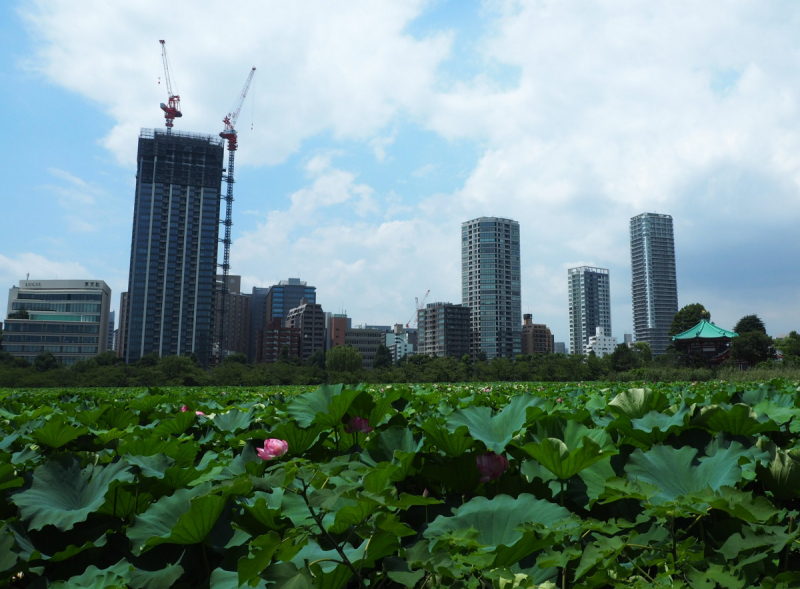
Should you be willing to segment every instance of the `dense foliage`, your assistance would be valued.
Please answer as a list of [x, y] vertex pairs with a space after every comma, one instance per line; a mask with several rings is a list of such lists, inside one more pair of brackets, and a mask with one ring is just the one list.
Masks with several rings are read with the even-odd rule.
[[[314, 385], [331, 382], [412, 383], [439, 383], [505, 381], [577, 382], [584, 381], [705, 381], [718, 377], [728, 380], [735, 378], [764, 379], [764, 375], [732, 374], [739, 371], [735, 365], [718, 370], [702, 364], [686, 366], [673, 351], [654, 359], [646, 342], [637, 342], [632, 349], [622, 345], [612, 354], [602, 358], [555, 354], [471, 361], [469, 357], [459, 359], [448, 357], [412, 356], [396, 364], [382, 362], [383, 366], [370, 370], [362, 370], [357, 352], [349, 348], [334, 348], [327, 363], [324, 354], [315, 352], [305, 363], [293, 360], [269, 364], [248, 364], [245, 355], [238, 354], [230, 357], [219, 366], [210, 370], [203, 369], [190, 357], [167, 356], [162, 358], [148, 355], [133, 365], [126, 365], [109, 352], [69, 367], [59, 364], [49, 352], [41, 354], [33, 365], [0, 354], [0, 387], [13, 388], [58, 387], [214, 386]], [[784, 356], [784, 364], [789, 370], [783, 376], [793, 379], [800, 375], [800, 357]]]
[[359, 387], [324, 386], [314, 390], [228, 390], [191, 388], [122, 390], [7, 391], [0, 396], [0, 582], [16, 587], [268, 587], [278, 589], [368, 587], [491, 587], [501, 589], [541, 587], [726, 587], [796, 587], [800, 582], [796, 518], [800, 499], [800, 407], [797, 382], [778, 380], [761, 384], [689, 383], [631, 388], [621, 384], [520, 384]]

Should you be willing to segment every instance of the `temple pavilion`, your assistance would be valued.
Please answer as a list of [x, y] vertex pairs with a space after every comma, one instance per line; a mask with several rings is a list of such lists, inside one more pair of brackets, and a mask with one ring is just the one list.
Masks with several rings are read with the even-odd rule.
[[730, 344], [733, 337], [738, 337], [737, 333], [723, 329], [703, 319], [697, 325], [682, 333], [672, 337], [672, 342], [680, 354], [690, 357], [701, 355], [710, 364], [719, 364], [730, 357]]

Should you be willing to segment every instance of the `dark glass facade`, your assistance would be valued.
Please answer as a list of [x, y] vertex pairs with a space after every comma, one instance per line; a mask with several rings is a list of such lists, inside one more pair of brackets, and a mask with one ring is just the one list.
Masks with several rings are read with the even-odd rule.
[[224, 151], [222, 138], [179, 132], [166, 133], [160, 130], [143, 130], [139, 140], [137, 161], [138, 165], [134, 211], [127, 311], [128, 316], [125, 349], [126, 362], [132, 362], [147, 354], [156, 353], [160, 356], [195, 354], [204, 366], [209, 362], [214, 332], [213, 312], [219, 229], [220, 197]]

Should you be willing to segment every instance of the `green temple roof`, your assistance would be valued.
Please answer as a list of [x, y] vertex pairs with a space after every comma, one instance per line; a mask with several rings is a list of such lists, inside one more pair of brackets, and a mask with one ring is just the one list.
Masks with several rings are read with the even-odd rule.
[[681, 340], [689, 340], [698, 338], [705, 339], [714, 339], [738, 337], [737, 333], [723, 329], [703, 319], [697, 325], [682, 333], [672, 337], [672, 341]]

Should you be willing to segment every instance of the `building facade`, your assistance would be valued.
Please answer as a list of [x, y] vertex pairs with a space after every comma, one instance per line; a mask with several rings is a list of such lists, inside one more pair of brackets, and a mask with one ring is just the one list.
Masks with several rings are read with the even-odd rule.
[[116, 347], [115, 351], [118, 358], [126, 358], [126, 341], [128, 313], [128, 292], [123, 292], [120, 296], [120, 305], [119, 310], [120, 314], [119, 319], [119, 326], [117, 332]]
[[[287, 315], [284, 321], [284, 326], [299, 329], [301, 333], [301, 341], [300, 358], [305, 361], [317, 350], [324, 351], [326, 335], [325, 328], [325, 317], [321, 305], [309, 302], [305, 299], [301, 299], [300, 305], [288, 311]], [[271, 319], [276, 320], [280, 318], [276, 316]]]
[[589, 338], [596, 334], [596, 327], [603, 327], [604, 333], [611, 334], [611, 317], [609, 271], [605, 269], [584, 266], [568, 270], [569, 341], [570, 350], [572, 354], [588, 354]]
[[428, 304], [423, 308], [418, 310], [417, 353], [433, 356], [448, 356], [460, 358], [471, 353], [472, 332], [471, 325], [472, 309], [465, 305], [457, 305], [449, 303], [437, 302]]
[[256, 343], [259, 331], [265, 328], [266, 324], [271, 324], [273, 318], [279, 318], [285, 326], [286, 316], [291, 309], [298, 307], [304, 298], [311, 304], [316, 304], [316, 288], [297, 278], [289, 278], [269, 287], [253, 287], [250, 299], [250, 342], [248, 354], [254, 359], [256, 354]]
[[352, 320], [345, 314], [326, 314], [326, 326], [328, 334], [328, 349], [341, 346], [345, 346], [345, 336], [346, 330], [352, 327]]
[[223, 140], [218, 137], [181, 132], [144, 129], [139, 137], [136, 186], [128, 292], [128, 318], [124, 359], [130, 363], [148, 354], [156, 353], [160, 356], [195, 354], [202, 365], [208, 365], [214, 340], [214, 301], [219, 231], [220, 195], [224, 155]]
[[[250, 295], [241, 293], [241, 277], [237, 275], [228, 275], [228, 282], [227, 306], [224, 325], [220, 328], [219, 321], [214, 320], [219, 330], [224, 328], [225, 334], [221, 338], [225, 343], [225, 349], [221, 357], [236, 353], [249, 354], [250, 336]], [[223, 276], [217, 274], [217, 290], [215, 294], [215, 311], [218, 316], [222, 308], [222, 284]], [[223, 335], [218, 332], [218, 338]]]
[[554, 353], [559, 354], [567, 354], [566, 342], [554, 342]]
[[106, 351], [114, 351], [115, 347], [115, 311], [111, 310], [109, 314]]
[[23, 280], [9, 291], [7, 314], [2, 343], [2, 350], [31, 362], [42, 352], [51, 352], [58, 362], [69, 365], [107, 351], [111, 291], [104, 281], [96, 280]]
[[491, 217], [481, 217], [462, 224], [462, 305], [471, 309], [471, 353], [474, 357], [482, 350], [489, 359], [497, 356], [514, 357], [521, 353], [520, 244], [519, 223], [513, 220]]
[[417, 343], [417, 329], [408, 329], [404, 328], [403, 324], [396, 324], [390, 332], [383, 334], [382, 342], [389, 350], [392, 357], [392, 361], [396, 364], [401, 359], [415, 354]]
[[288, 358], [299, 358], [301, 353], [302, 333], [300, 329], [292, 327], [284, 327], [280, 318], [275, 318], [258, 332], [255, 362], [260, 363], [276, 363], [280, 358], [281, 351], [285, 346]]
[[678, 303], [673, 222], [671, 215], [644, 213], [630, 219], [633, 318], [635, 342], [644, 341], [649, 343], [654, 356], [663, 354], [670, 343], [669, 330], [674, 316], [678, 311]]
[[613, 353], [617, 346], [617, 338], [605, 334], [604, 328], [598, 326], [594, 335], [590, 337], [586, 349], [586, 353], [594, 352], [597, 357], [601, 358], [609, 354]]
[[532, 314], [526, 314], [523, 316], [522, 337], [522, 355], [545, 354], [549, 354], [553, 353], [553, 339], [551, 331], [545, 324], [532, 324]]
[[345, 345], [350, 346], [357, 350], [362, 356], [362, 367], [366, 369], [372, 369], [376, 352], [378, 347], [382, 342], [383, 332], [380, 330], [358, 326], [354, 328], [348, 328], [345, 333]]

